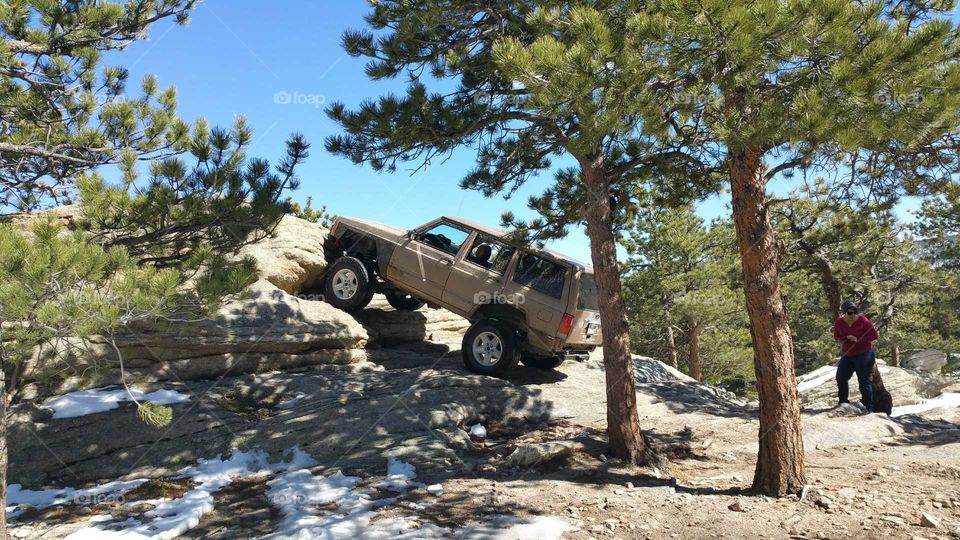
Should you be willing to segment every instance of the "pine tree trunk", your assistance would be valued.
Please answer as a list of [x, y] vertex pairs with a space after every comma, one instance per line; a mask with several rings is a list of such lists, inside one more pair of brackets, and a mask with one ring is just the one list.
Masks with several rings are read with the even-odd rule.
[[688, 344], [689, 366], [689, 375], [698, 381], [702, 380], [702, 375], [700, 353], [700, 325], [692, 319], [688, 319]]
[[7, 482], [8, 456], [7, 447], [7, 390], [5, 374], [5, 363], [0, 360], [0, 540], [8, 540], [8, 535], [6, 518], [7, 494], [6, 490]]
[[611, 455], [636, 464], [644, 463], [646, 451], [644, 438], [639, 425], [630, 345], [628, 321], [617, 262], [615, 239], [613, 235], [609, 185], [601, 169], [602, 163], [598, 161], [582, 162], [583, 174], [588, 193], [587, 205], [585, 210], [587, 233], [590, 239], [592, 261], [598, 290], [606, 384], [608, 434]]
[[800, 492], [805, 484], [804, 457], [801, 420], [792, 346], [792, 339], [785, 307], [780, 291], [778, 246], [775, 232], [768, 218], [762, 151], [754, 145], [731, 152], [731, 188], [733, 213], [740, 250], [745, 294], [752, 338], [760, 407], [759, 450], [753, 486], [754, 492], [777, 497]]
[[821, 276], [821, 283], [828, 297], [829, 304], [833, 321], [840, 315], [842, 300], [842, 294], [839, 282], [835, 276], [832, 266], [824, 257], [819, 257], [817, 266], [820, 270]]
[[667, 357], [668, 363], [671, 367], [678, 368], [678, 355], [674, 333], [673, 326], [671, 322], [672, 318], [671, 311], [667, 302], [666, 295], [661, 295], [661, 301], [664, 308], [665, 327], [664, 328], [665, 339], [667, 344]]

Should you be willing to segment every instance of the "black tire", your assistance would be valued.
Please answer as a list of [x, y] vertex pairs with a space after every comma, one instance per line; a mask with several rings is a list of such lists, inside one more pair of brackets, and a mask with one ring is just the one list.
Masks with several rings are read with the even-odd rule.
[[[462, 343], [462, 357], [467, 368], [474, 373], [493, 376], [503, 376], [516, 366], [519, 359], [519, 339], [515, 330], [502, 322], [492, 319], [481, 319], [474, 323], [465, 334]], [[492, 347], [486, 351], [490, 355], [486, 358], [478, 355], [483, 347]]]
[[397, 310], [406, 311], [414, 311], [425, 305], [425, 302], [418, 298], [401, 291], [393, 291], [385, 293], [387, 302]]
[[565, 357], [558, 355], [550, 357], [536, 356], [523, 356], [520, 360], [525, 366], [538, 369], [551, 370], [556, 368], [563, 363]]
[[374, 293], [369, 273], [364, 265], [360, 260], [353, 257], [344, 256], [334, 261], [327, 270], [324, 282], [324, 299], [333, 306], [348, 312], [363, 310], [370, 302]]

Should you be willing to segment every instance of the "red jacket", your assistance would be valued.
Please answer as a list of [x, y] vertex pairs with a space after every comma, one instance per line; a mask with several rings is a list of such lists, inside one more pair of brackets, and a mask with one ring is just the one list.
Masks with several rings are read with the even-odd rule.
[[[860, 315], [853, 325], [848, 325], [844, 319], [843, 314], [835, 320], [833, 332], [835, 339], [839, 340], [842, 355], [847, 356], [857, 356], [866, 353], [871, 350], [871, 344], [878, 339], [878, 334], [872, 323], [866, 316]], [[847, 339], [847, 336], [853, 336], [858, 339], [855, 341]]]

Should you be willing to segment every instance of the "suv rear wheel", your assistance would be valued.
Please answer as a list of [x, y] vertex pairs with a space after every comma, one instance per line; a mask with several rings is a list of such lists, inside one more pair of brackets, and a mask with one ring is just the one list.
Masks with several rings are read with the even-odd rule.
[[507, 325], [494, 319], [481, 319], [474, 323], [466, 333], [462, 342], [462, 354], [466, 367], [471, 371], [479, 374], [497, 376], [503, 376], [516, 365], [519, 358], [519, 340], [515, 331]]
[[532, 368], [549, 370], [557, 368], [564, 360], [563, 356], [558, 355], [550, 357], [540, 356], [523, 356], [520, 361], [526, 366]]
[[338, 259], [331, 264], [327, 271], [324, 290], [325, 300], [332, 305], [345, 311], [356, 311], [365, 308], [371, 300], [374, 293], [373, 288], [368, 271], [361, 261], [353, 257], [344, 256]]
[[418, 309], [426, 303], [418, 298], [401, 291], [391, 292], [385, 293], [387, 302], [397, 310], [408, 311], [413, 311]]

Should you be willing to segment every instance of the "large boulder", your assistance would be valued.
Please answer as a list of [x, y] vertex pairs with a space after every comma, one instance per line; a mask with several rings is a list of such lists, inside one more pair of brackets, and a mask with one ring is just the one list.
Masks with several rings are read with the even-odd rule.
[[926, 372], [939, 374], [947, 363], [947, 356], [945, 352], [935, 349], [919, 349], [905, 352], [901, 364], [902, 367]]
[[[889, 366], [878, 360], [877, 366], [887, 391], [891, 394], [894, 407], [912, 404], [926, 398], [938, 395], [945, 384], [942, 378], [931, 374]], [[809, 409], [828, 409], [837, 405], [836, 365], [829, 365], [798, 377], [798, 386], [802, 407]], [[850, 389], [849, 400], [853, 402], [859, 402], [860, 398], [856, 375], [849, 382]]]
[[901, 424], [883, 414], [861, 414], [866, 411], [855, 411], [851, 405], [851, 413], [838, 414], [834, 411], [826, 411], [803, 417], [803, 433], [804, 447], [809, 450], [853, 446], [869, 443], [886, 442], [891, 441], [905, 431]]
[[82, 210], [80, 205], [75, 204], [56, 207], [41, 212], [21, 213], [8, 214], [2, 217], [2, 221], [10, 224], [25, 231], [29, 231], [35, 221], [39, 218], [52, 218], [55, 223], [58, 223], [68, 230], [74, 230], [79, 227], [82, 220]]
[[328, 231], [317, 224], [290, 215], [283, 217], [271, 235], [241, 249], [239, 255], [251, 257], [256, 260], [260, 277], [287, 293], [295, 294], [318, 285], [326, 264], [323, 247]]
[[[352, 316], [323, 302], [302, 299], [282, 291], [262, 278], [250, 287], [243, 298], [225, 304], [214, 317], [202, 321], [130, 330], [114, 338], [129, 373], [135, 380], [146, 381], [185, 380], [215, 378], [228, 374], [272, 371], [312, 365], [346, 364], [366, 360], [365, 348], [368, 338], [367, 331]], [[88, 370], [85, 377], [70, 377], [64, 380], [30, 385], [23, 397], [28, 399], [90, 387], [120, 382], [118, 370]], [[113, 365], [117, 358], [113, 345], [102, 336], [93, 336], [88, 341], [85, 353], [75, 361], [78, 367]]]
[[421, 308], [415, 311], [396, 310], [388, 304], [385, 297], [379, 294], [374, 296], [368, 308], [356, 315], [357, 319], [366, 329], [370, 337], [371, 346], [388, 346], [403, 343], [426, 341], [459, 346], [463, 335], [469, 327], [469, 321], [458, 315], [444, 309]]

